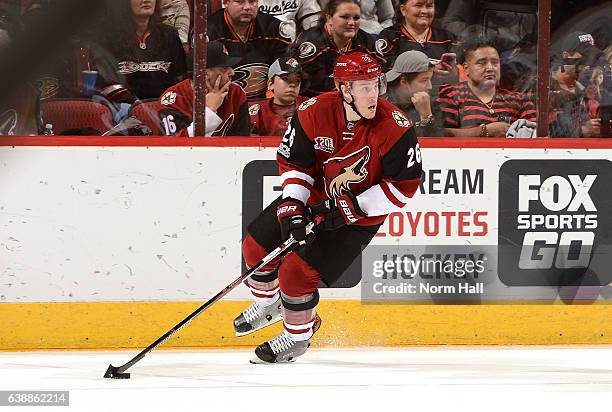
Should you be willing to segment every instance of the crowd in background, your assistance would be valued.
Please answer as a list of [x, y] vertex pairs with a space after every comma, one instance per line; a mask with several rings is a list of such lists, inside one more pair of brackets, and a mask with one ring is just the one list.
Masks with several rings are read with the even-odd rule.
[[[505, 12], [489, 13], [483, 24], [471, 0], [451, 0], [443, 17], [436, 14], [436, 0], [208, 0], [208, 40], [206, 78], [206, 135], [282, 135], [298, 106], [317, 95], [334, 90], [333, 67], [340, 54], [359, 51], [371, 54], [387, 74], [387, 89], [384, 97], [404, 111], [411, 119], [419, 136], [534, 137], [536, 128], [535, 98], [537, 73], [536, 55], [537, 21], [535, 14]], [[193, 0], [107, 0], [97, 18], [65, 42], [70, 44], [42, 63], [32, 79], [18, 86], [13, 99], [4, 99], [0, 105], [0, 134], [158, 135], [193, 136]], [[549, 127], [551, 137], [579, 137], [610, 136], [610, 108], [612, 104], [612, 39], [580, 31], [566, 32], [552, 54]], [[38, 26], [55, 0], [0, 0], [0, 51], [18, 43], [19, 38]], [[71, 115], [83, 117], [84, 109], [107, 113], [105, 120], [83, 124], [64, 119]], [[73, 114], [63, 99], [86, 99], [91, 105], [81, 104]]]

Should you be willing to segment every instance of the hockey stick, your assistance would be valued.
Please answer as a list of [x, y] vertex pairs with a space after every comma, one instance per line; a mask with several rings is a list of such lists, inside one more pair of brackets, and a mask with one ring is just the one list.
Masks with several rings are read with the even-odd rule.
[[[267, 264], [274, 259], [282, 254], [297, 242], [291, 235], [288, 239], [271, 252], [255, 265], [231, 283], [184, 319], [129, 361], [123, 365], [116, 367], [110, 364], [103, 378], [124, 379], [129, 379], [131, 374], [124, 372], [139, 361], [186, 325], [219, 300], [259, 269]], [[307, 233], [312, 233], [313, 225], [311, 222], [307, 227]]]

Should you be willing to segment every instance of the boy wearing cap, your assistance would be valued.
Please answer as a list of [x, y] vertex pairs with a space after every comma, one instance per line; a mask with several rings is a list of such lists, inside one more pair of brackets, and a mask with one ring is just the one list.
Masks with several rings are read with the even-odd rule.
[[386, 73], [387, 85], [387, 93], [384, 97], [403, 111], [413, 122], [418, 137], [427, 136], [432, 137], [443, 136], [440, 117], [434, 115], [430, 94], [432, 87], [432, 79], [434, 71], [434, 66], [425, 53], [418, 51], [406, 51], [397, 57], [391, 69]]
[[252, 134], [256, 134], [262, 136], [279, 136], [284, 134], [292, 117], [296, 110], [297, 106], [307, 99], [299, 95], [303, 76], [302, 69], [296, 59], [288, 57], [284, 57], [276, 60], [270, 67], [268, 74], [268, 90], [274, 95], [267, 100], [256, 103], [250, 106], [249, 111], [253, 128]]
[[[249, 136], [250, 125], [246, 95], [242, 88], [231, 82], [234, 72], [231, 66], [240, 62], [240, 58], [229, 56], [222, 42], [216, 41], [208, 42], [207, 51], [206, 88], [206, 125], [205, 136]], [[193, 136], [193, 82], [190, 78], [173, 86], [164, 92], [159, 101], [162, 107], [159, 113], [162, 129], [167, 136]]]

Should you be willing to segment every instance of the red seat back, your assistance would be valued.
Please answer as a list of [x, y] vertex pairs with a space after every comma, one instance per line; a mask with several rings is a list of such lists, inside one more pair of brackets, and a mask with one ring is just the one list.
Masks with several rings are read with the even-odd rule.
[[43, 120], [43, 124], [52, 124], [53, 128], [54, 134], [59, 135], [70, 129], [93, 129], [103, 134], [114, 126], [111, 111], [107, 106], [87, 99], [50, 99], [41, 102], [41, 108]]
[[161, 121], [159, 117], [159, 112], [162, 107], [158, 99], [150, 99], [148, 100], [141, 101], [132, 106], [130, 111], [130, 115], [135, 117], [150, 128], [155, 136], [163, 136]]

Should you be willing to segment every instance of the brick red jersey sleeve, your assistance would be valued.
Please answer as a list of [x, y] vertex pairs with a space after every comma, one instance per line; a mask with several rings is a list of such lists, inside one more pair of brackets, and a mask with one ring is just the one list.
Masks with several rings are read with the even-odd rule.
[[[161, 108], [158, 113], [163, 133], [168, 136], [187, 136], [186, 130], [193, 120], [193, 90], [190, 82], [186, 81], [174, 86], [167, 90], [160, 98], [159, 103]], [[175, 97], [171, 98], [174, 93]], [[170, 100], [164, 100], [165, 98]]]
[[301, 118], [297, 113], [293, 117], [284, 135], [277, 151], [277, 160], [279, 167], [279, 174], [281, 178], [284, 198], [290, 197], [302, 201], [305, 205], [309, 198], [315, 179], [316, 156], [313, 142], [304, 129]]
[[420, 183], [422, 172], [422, 162], [420, 150], [414, 127], [410, 127], [382, 156], [383, 178], [381, 182], [362, 193], [357, 197], [360, 207], [365, 210], [368, 216], [381, 216], [402, 209], [417, 190]]

